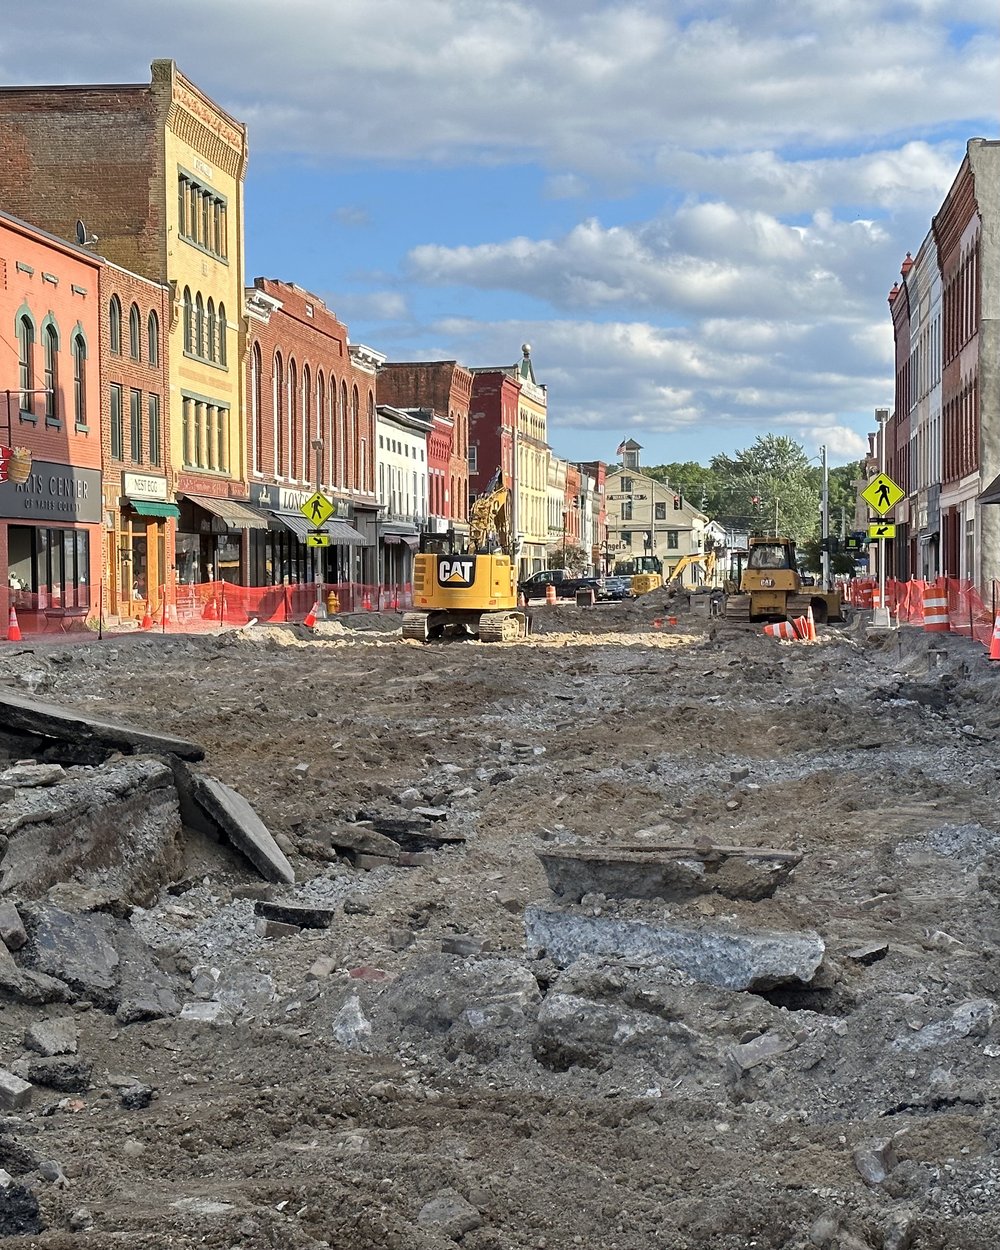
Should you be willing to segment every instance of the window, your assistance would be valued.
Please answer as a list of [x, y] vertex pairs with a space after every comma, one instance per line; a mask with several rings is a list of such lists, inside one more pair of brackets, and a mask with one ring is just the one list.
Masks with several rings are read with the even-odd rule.
[[130, 389], [130, 457], [133, 462], [139, 463], [142, 459], [142, 391], [135, 389]]
[[134, 303], [130, 307], [129, 320], [129, 334], [130, 356], [133, 361], [141, 361], [141, 320], [138, 306]]
[[148, 457], [150, 465], [159, 467], [162, 463], [161, 448], [162, 433], [161, 428], [160, 399], [159, 395], [149, 394], [148, 399]]
[[654, 505], [654, 514], [655, 520], [666, 521], [666, 502], [656, 502]]
[[58, 424], [57, 402], [58, 378], [58, 332], [52, 324], [43, 326], [44, 344], [44, 384], [46, 389], [45, 400], [45, 414], [47, 423]]
[[624, 493], [633, 493], [634, 485], [633, 479], [629, 477], [622, 477], [621, 482], [621, 491]]
[[23, 413], [32, 413], [33, 397], [30, 393], [34, 388], [34, 368], [33, 357], [35, 332], [33, 323], [29, 315], [22, 315], [18, 321], [19, 369], [19, 380], [21, 391], [20, 408]]
[[193, 310], [191, 293], [189, 288], [185, 287], [183, 295], [183, 348], [186, 353], [193, 353], [194, 347], [193, 324]]
[[110, 388], [110, 433], [111, 453], [112, 459], [123, 460], [123, 387], [118, 384], [112, 384]]
[[159, 324], [157, 315], [154, 311], [150, 311], [147, 321], [147, 361], [150, 366], [159, 366]]
[[89, 533], [83, 530], [49, 528], [10, 525], [8, 529], [8, 565], [16, 568], [29, 590], [38, 595], [39, 605], [55, 608], [91, 607], [91, 584], [89, 560]]
[[302, 377], [302, 471], [301, 476], [302, 480], [308, 480], [310, 476], [310, 458], [311, 393], [311, 372], [307, 364], [303, 366]]
[[627, 546], [630, 547], [632, 543], [632, 533], [629, 531], [623, 531], [620, 535], [620, 541]]
[[300, 458], [300, 444], [298, 420], [298, 373], [296, 364], [294, 359], [290, 359], [288, 365], [287, 401], [288, 407], [289, 437], [288, 442], [289, 458], [285, 468], [285, 474], [290, 478], [295, 478]]
[[675, 550], [679, 548], [679, 531], [675, 530], [667, 530], [667, 548], [671, 550]]
[[225, 198], [199, 182], [187, 173], [178, 172], [178, 235], [223, 260], [227, 258], [226, 220], [227, 216], [227, 207]]
[[625, 521], [631, 521], [633, 518], [633, 507], [632, 500], [624, 500], [621, 504], [621, 519]]
[[214, 300], [210, 297], [207, 303], [207, 315], [205, 341], [205, 355], [209, 361], [215, 361], [217, 352], [217, 330]]
[[227, 365], [227, 327], [226, 312], [224, 304], [220, 302], [218, 309], [218, 342], [217, 359], [219, 364], [224, 367]]
[[252, 454], [254, 471], [259, 474], [263, 474], [263, 441], [261, 376], [262, 364], [261, 350], [259, 343], [254, 343], [251, 355], [251, 385], [250, 392], [251, 414], [251, 428], [253, 440]]
[[273, 379], [273, 397], [274, 429], [273, 433], [274, 441], [274, 471], [277, 476], [281, 476], [285, 453], [284, 394], [283, 373], [283, 362], [280, 353], [276, 353], [274, 358]]
[[73, 336], [72, 350], [74, 369], [74, 407], [75, 423], [78, 428], [85, 428], [87, 423], [86, 402], [86, 364], [87, 352], [86, 343], [82, 335], [78, 333]]
[[111, 353], [120, 355], [122, 350], [122, 311], [120, 302], [117, 296], [112, 296], [109, 307], [109, 344]]
[[200, 357], [205, 357], [205, 319], [204, 304], [201, 293], [199, 291], [195, 299], [194, 322], [194, 354]]

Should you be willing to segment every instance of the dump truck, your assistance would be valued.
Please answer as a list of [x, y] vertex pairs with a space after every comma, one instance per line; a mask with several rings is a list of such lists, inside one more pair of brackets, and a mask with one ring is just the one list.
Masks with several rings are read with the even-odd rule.
[[747, 560], [741, 577], [739, 593], [728, 595], [724, 612], [728, 619], [757, 620], [792, 620], [805, 615], [811, 606], [814, 622], [821, 623], [843, 620], [840, 595], [835, 591], [805, 585], [797, 565], [794, 539], [786, 537], [754, 537], [749, 540]]

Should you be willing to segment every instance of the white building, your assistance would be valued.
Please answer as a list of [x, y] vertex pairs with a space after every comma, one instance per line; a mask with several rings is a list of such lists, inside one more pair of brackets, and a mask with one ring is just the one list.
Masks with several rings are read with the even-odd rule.
[[419, 546], [419, 535], [428, 515], [428, 486], [427, 441], [432, 421], [431, 414], [419, 409], [400, 409], [380, 404], [376, 409], [376, 478], [379, 507], [378, 534], [380, 583], [390, 588], [406, 586], [411, 580], [412, 556]]

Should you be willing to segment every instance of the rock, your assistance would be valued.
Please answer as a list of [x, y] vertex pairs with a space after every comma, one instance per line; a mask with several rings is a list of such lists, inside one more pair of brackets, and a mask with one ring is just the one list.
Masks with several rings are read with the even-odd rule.
[[894, 1049], [906, 1051], [917, 1051], [945, 1045], [969, 1036], [982, 1037], [987, 1033], [994, 1020], [996, 1005], [992, 999], [971, 1000], [956, 1007], [950, 1016], [928, 1024], [911, 1035], [898, 1038], [891, 1043]]
[[78, 1031], [75, 1018], [71, 1016], [64, 1016], [38, 1020], [29, 1025], [25, 1032], [24, 1046], [38, 1054], [48, 1057], [75, 1054], [77, 1050], [77, 1041]]
[[11, 1184], [0, 1191], [0, 1237], [37, 1234], [43, 1231], [44, 1225], [40, 1217], [38, 1203], [31, 1191], [21, 1184]]
[[272, 884], [263, 881], [235, 884], [231, 889], [231, 895], [233, 899], [240, 899], [259, 900], [272, 898]]
[[39, 1162], [37, 1155], [22, 1143], [6, 1136], [0, 1135], [0, 1163], [7, 1171], [16, 1175], [23, 1175], [36, 1169]]
[[59, 1187], [65, 1187], [68, 1183], [62, 1167], [56, 1160], [43, 1160], [39, 1164], [37, 1169], [43, 1180], [55, 1184]]
[[483, 940], [466, 935], [455, 935], [442, 938], [441, 943], [441, 949], [444, 953], [467, 957], [479, 956], [485, 948], [486, 944]]
[[68, 1226], [71, 1231], [87, 1231], [93, 1224], [93, 1216], [88, 1207], [79, 1207], [72, 1211], [68, 1217]]
[[120, 1103], [123, 1108], [129, 1110], [145, 1109], [151, 1104], [154, 1094], [153, 1087], [142, 1083], [138, 1083], [121, 1090], [119, 1094]]
[[27, 943], [27, 934], [25, 930], [19, 913], [14, 903], [5, 899], [0, 905], [0, 938], [10, 951], [20, 950]]
[[66, 982], [81, 994], [98, 1002], [105, 1002], [117, 988], [120, 960], [112, 940], [118, 924], [110, 915], [102, 914], [75, 915], [41, 903], [32, 908], [33, 928], [32, 954], [37, 969]]
[[73, 1061], [62, 1057], [53, 1056], [31, 1060], [28, 1065], [28, 1079], [33, 1083], [68, 1093], [83, 1092], [89, 1089], [93, 1064], [77, 1060]]
[[885, 941], [874, 940], [845, 952], [844, 957], [858, 964], [865, 966], [873, 964], [886, 956], [890, 945]]
[[0, 1168], [0, 1188], [5, 1189], [11, 1184], [13, 1183], [14, 1179], [5, 1169]]
[[734, 783], [746, 780], [750, 775], [750, 768], [746, 766], [735, 767], [730, 770], [730, 781]]
[[415, 851], [432, 850], [447, 845], [465, 843], [464, 835], [454, 830], [434, 829], [430, 821], [418, 816], [406, 818], [384, 816], [377, 812], [360, 812], [360, 818], [368, 821], [376, 831], [388, 837], [402, 849]]
[[398, 855], [391, 858], [366, 854], [356, 854], [353, 858], [354, 867], [364, 871], [372, 871], [379, 868], [396, 866], [398, 859]]
[[433, 865], [434, 855], [432, 851], [423, 851], [419, 852], [409, 851], [400, 851], [396, 862], [398, 867], [407, 868], [429, 867]]
[[370, 915], [372, 911], [371, 905], [365, 899], [356, 897], [349, 896], [344, 900], [343, 909], [345, 915]]
[[874, 1187], [885, 1181], [898, 1162], [898, 1160], [892, 1138], [870, 1140], [859, 1144], [852, 1153], [856, 1168], [867, 1184]]
[[769, 1032], [761, 1035], [744, 1044], [737, 1045], [729, 1052], [738, 1069], [742, 1072], [748, 1071], [759, 1064], [781, 1055], [794, 1048], [797, 1042], [793, 1039], [775, 1032]]
[[204, 756], [203, 747], [173, 736], [145, 730], [126, 724], [105, 720], [86, 712], [41, 702], [34, 698], [18, 696], [5, 689], [0, 694], [0, 727], [23, 734], [38, 735], [72, 744], [93, 744], [109, 752], [119, 751], [125, 754], [148, 753], [171, 756], [189, 760], [201, 760]]
[[273, 939], [278, 939], [297, 936], [303, 931], [299, 925], [258, 917], [255, 922], [255, 932], [261, 937]]
[[0, 1070], [0, 1106], [3, 1110], [12, 1111], [20, 1109], [28, 1105], [32, 1094], [32, 1086], [30, 1082], [24, 1080], [5, 1070]]
[[446, 809], [442, 807], [417, 807], [413, 809], [414, 815], [419, 816], [429, 821], [442, 821], [446, 819], [448, 814]]
[[390, 928], [386, 936], [386, 942], [390, 949], [396, 951], [403, 951], [412, 944], [414, 935], [410, 930], [401, 928]]
[[255, 905], [255, 913], [262, 918], [302, 928], [324, 929], [329, 928], [336, 914], [335, 908], [304, 904], [283, 900], [260, 900]]
[[701, 924], [696, 927], [674, 923], [667, 913], [650, 908], [648, 921], [620, 919], [613, 915], [591, 916], [532, 905], [525, 911], [525, 928], [529, 948], [545, 950], [557, 965], [565, 967], [583, 955], [638, 957], [651, 956], [686, 973], [695, 980], [733, 990], [761, 990], [792, 982], [809, 983], [821, 964], [826, 947], [815, 932], [744, 931], [732, 926]]
[[180, 1019], [196, 1022], [214, 1024], [228, 1024], [232, 1022], [229, 1014], [224, 1004], [217, 1001], [193, 1002], [184, 1004], [180, 1013]]
[[500, 906], [506, 911], [512, 914], [520, 914], [524, 907], [522, 900], [512, 893], [503, 892], [497, 896], [497, 900]]
[[910, 1250], [913, 1245], [919, 1226], [916, 1214], [911, 1210], [903, 1209], [894, 1211], [889, 1216], [882, 1235], [882, 1250]]
[[322, 956], [315, 960], [305, 974], [306, 980], [315, 981], [323, 980], [330, 976], [336, 968], [336, 962], [333, 958], [326, 956]]
[[170, 990], [163, 989], [123, 999], [120, 1003], [115, 1014], [120, 1023], [127, 1025], [172, 1017], [177, 1015], [180, 1009], [180, 1005], [175, 995]]
[[66, 772], [60, 764], [48, 763], [21, 762], [0, 772], [0, 784], [14, 787], [15, 789], [54, 785], [66, 779]]
[[352, 994], [344, 1003], [333, 1019], [333, 1036], [339, 1044], [348, 1049], [361, 1049], [366, 1040], [371, 1037], [372, 1027], [362, 1009], [359, 996]]
[[329, 835], [331, 845], [339, 851], [347, 853], [353, 858], [360, 854], [373, 855], [392, 860], [398, 856], [399, 850], [398, 844], [390, 838], [376, 831], [368, 825], [356, 824], [333, 830]]
[[183, 817], [186, 823], [212, 836], [222, 836], [248, 859], [267, 881], [291, 884], [295, 879], [294, 871], [278, 841], [270, 832], [247, 801], [232, 788], [213, 778], [196, 773], [180, 761], [175, 761], [174, 770]]
[[448, 1188], [439, 1191], [421, 1208], [417, 1216], [417, 1223], [423, 1227], [438, 1229], [443, 1235], [457, 1242], [467, 1233], [481, 1227], [483, 1222], [480, 1212], [455, 1190]]

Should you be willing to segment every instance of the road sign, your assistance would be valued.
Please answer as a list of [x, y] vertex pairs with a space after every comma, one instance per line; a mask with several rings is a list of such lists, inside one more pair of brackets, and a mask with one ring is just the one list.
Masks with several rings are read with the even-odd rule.
[[[316, 527], [323, 525], [335, 511], [335, 504], [320, 492], [316, 490], [300, 508], [301, 513]], [[327, 544], [311, 544], [315, 545], [329, 545]]]
[[896, 527], [894, 523], [882, 522], [870, 522], [868, 529], [869, 539], [876, 540], [894, 539], [896, 536]]
[[871, 481], [862, 493], [862, 497], [877, 514], [883, 516], [893, 508], [904, 496], [904, 492], [886, 473], [880, 473]]
[[322, 548], [331, 546], [331, 536], [325, 532], [312, 532], [307, 534], [305, 542], [307, 547]]

